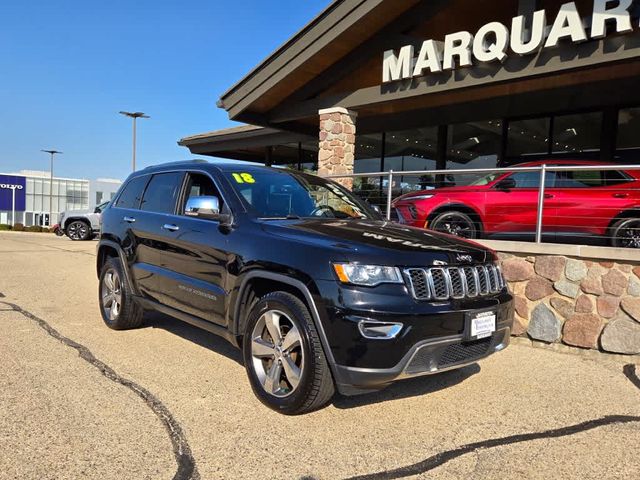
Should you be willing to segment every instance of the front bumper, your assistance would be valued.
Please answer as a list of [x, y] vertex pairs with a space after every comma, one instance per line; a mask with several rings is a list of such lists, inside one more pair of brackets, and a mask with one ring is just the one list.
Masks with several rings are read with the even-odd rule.
[[509, 326], [498, 329], [490, 338], [468, 342], [464, 342], [464, 335], [458, 335], [442, 338], [425, 340], [414, 345], [398, 364], [391, 368], [383, 369], [362, 368], [339, 365], [335, 365], [336, 382], [338, 390], [344, 395], [353, 395], [365, 393], [381, 389], [398, 380], [432, 374], [463, 367], [504, 349], [509, 345], [511, 330]]

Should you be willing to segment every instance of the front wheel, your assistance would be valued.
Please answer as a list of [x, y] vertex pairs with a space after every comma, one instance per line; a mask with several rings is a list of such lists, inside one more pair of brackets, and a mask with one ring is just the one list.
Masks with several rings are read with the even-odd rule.
[[613, 226], [611, 230], [611, 242], [613, 247], [630, 248], [640, 248], [640, 218], [628, 218], [617, 221]]
[[137, 328], [143, 323], [143, 310], [140, 305], [135, 302], [132, 292], [124, 276], [123, 268], [119, 259], [115, 258], [109, 258], [102, 268], [99, 280], [99, 295], [100, 309], [103, 320], [108, 327], [115, 330], [121, 330]]
[[86, 222], [78, 220], [79, 221], [74, 221], [69, 224], [66, 230], [67, 235], [71, 240], [78, 241], [85, 241], [89, 239], [91, 235], [91, 228]]
[[432, 230], [464, 238], [471, 239], [478, 238], [478, 227], [470, 216], [465, 213], [458, 211], [449, 211], [438, 214], [430, 223], [428, 227]]
[[331, 399], [334, 393], [334, 384], [318, 334], [308, 309], [302, 301], [290, 293], [282, 292], [275, 292], [262, 297], [250, 311], [243, 342], [243, 351], [245, 366], [253, 391], [260, 401], [273, 410], [289, 415], [303, 414], [321, 408]]

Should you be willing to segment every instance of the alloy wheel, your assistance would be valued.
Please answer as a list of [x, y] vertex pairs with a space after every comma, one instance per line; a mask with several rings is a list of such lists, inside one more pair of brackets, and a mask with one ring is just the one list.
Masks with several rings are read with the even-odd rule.
[[88, 232], [88, 228], [84, 222], [73, 222], [68, 228], [68, 233], [70, 238], [74, 240], [80, 240], [87, 237], [86, 236]]
[[475, 227], [470, 219], [465, 215], [460, 214], [456, 212], [450, 212], [439, 217], [431, 224], [430, 228], [433, 230], [444, 233], [465, 238], [474, 238], [475, 234]]
[[119, 275], [115, 270], [109, 270], [104, 274], [101, 291], [102, 307], [107, 318], [112, 321], [115, 321], [118, 317], [120, 313], [122, 305], [122, 287]]
[[305, 366], [304, 351], [298, 326], [290, 317], [281, 311], [269, 310], [258, 319], [252, 333], [251, 342], [251, 351], [253, 368], [263, 389], [269, 394], [279, 398], [284, 398], [289, 396], [298, 388]]
[[616, 246], [628, 248], [640, 248], [640, 219], [629, 219], [621, 224], [617, 229], [615, 234]]

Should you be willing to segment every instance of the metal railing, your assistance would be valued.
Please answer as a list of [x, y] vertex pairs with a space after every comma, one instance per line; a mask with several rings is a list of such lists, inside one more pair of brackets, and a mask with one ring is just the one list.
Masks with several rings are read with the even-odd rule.
[[[331, 179], [358, 179], [379, 178], [379, 184], [380, 200], [384, 200], [387, 221], [392, 219], [392, 206], [394, 199], [393, 187], [395, 179], [406, 177], [429, 176], [435, 179], [446, 177], [450, 177], [470, 175], [477, 176], [494, 173], [499, 174], [523, 172], [539, 172], [539, 181], [537, 187], [529, 187], [538, 189], [537, 204], [537, 211], [535, 225], [535, 243], [542, 243], [543, 235], [543, 224], [546, 194], [546, 183], [549, 172], [612, 171], [619, 171], [624, 172], [640, 170], [640, 165], [553, 165], [544, 164], [537, 166], [502, 168], [433, 170], [396, 171], [392, 170], [384, 172], [329, 175], [324, 177]], [[613, 190], [625, 190], [624, 184], [619, 186], [608, 186], [592, 187], [602, 191]], [[411, 191], [433, 190], [437, 191], [437, 186], [430, 189], [426, 188], [416, 189]], [[640, 218], [640, 201], [634, 206], [639, 213], [637, 218]], [[575, 190], [575, 188], [561, 188], [554, 186], [554, 190]], [[387, 183], [386, 194], [383, 185], [385, 179]], [[626, 189], [631, 192], [636, 189]], [[401, 192], [402, 195], [411, 192]], [[587, 186], [583, 188], [591, 188]]]

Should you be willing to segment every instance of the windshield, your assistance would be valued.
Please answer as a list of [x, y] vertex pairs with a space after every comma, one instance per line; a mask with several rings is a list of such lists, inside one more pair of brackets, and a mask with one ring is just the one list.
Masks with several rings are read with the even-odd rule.
[[363, 202], [345, 189], [322, 178], [290, 171], [265, 171], [239, 172], [225, 172], [225, 174], [233, 186], [258, 217], [267, 219], [282, 218], [303, 218], [378, 219], [377, 215]]
[[494, 181], [504, 173], [490, 173], [470, 183], [471, 186], [482, 186], [487, 185], [492, 182]]

